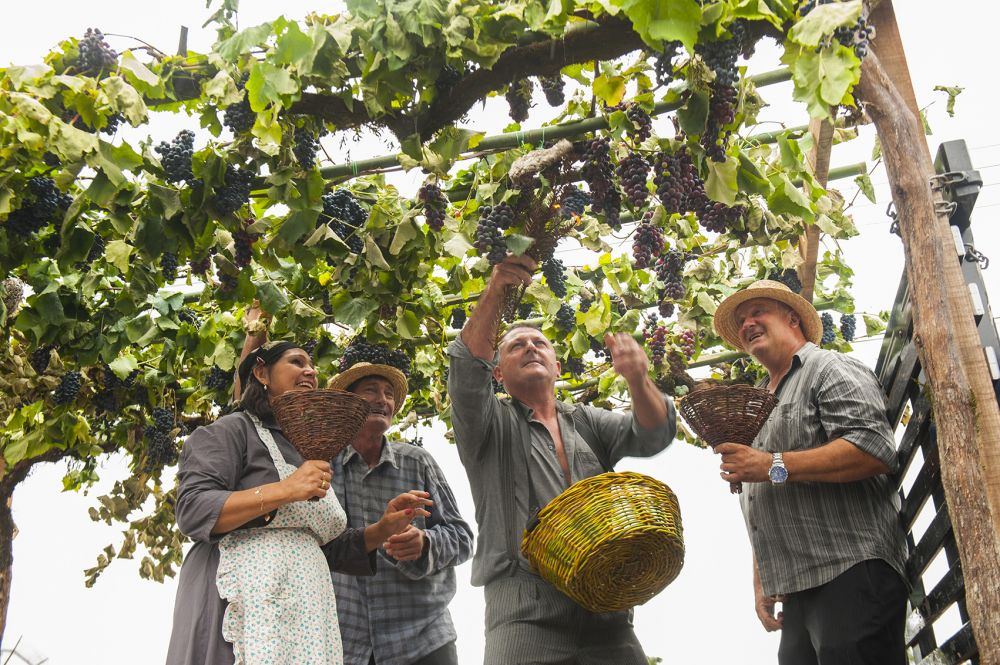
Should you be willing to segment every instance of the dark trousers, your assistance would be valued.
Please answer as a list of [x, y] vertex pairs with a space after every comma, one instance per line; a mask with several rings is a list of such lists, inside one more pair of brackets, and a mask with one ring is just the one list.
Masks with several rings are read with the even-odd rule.
[[[458, 665], [457, 651], [455, 642], [450, 642], [434, 651], [411, 663], [411, 665]], [[377, 665], [373, 654], [370, 660], [370, 665]]]
[[782, 608], [784, 618], [778, 657], [780, 665], [906, 665], [904, 633], [907, 589], [900, 575], [882, 560], [868, 560], [852, 567], [831, 581], [818, 587], [787, 595]]
[[485, 586], [486, 614], [485, 665], [649, 665], [634, 631], [629, 611], [595, 614], [584, 609], [553, 586], [535, 575], [519, 573], [514, 576], [500, 578]]

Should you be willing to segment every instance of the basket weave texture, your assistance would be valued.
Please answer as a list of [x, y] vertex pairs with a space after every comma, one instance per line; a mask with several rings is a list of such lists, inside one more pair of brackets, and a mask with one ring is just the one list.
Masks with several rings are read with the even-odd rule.
[[368, 417], [369, 403], [355, 393], [340, 390], [322, 389], [288, 391], [271, 400], [271, 405], [283, 433], [305, 460], [331, 460], [354, 439]]
[[680, 400], [678, 407], [687, 422], [698, 435], [713, 447], [725, 442], [732, 442], [750, 445], [763, 426], [777, 402], [776, 397], [767, 390], [746, 385], [739, 384], [727, 386], [716, 386], [694, 391]]
[[537, 526], [523, 534], [522, 552], [541, 576], [586, 609], [598, 613], [622, 610], [644, 603], [656, 595], [675, 579], [683, 566], [684, 548], [680, 511], [676, 497], [667, 485], [648, 476], [632, 472], [606, 473], [579, 481], [557, 496], [539, 512]]

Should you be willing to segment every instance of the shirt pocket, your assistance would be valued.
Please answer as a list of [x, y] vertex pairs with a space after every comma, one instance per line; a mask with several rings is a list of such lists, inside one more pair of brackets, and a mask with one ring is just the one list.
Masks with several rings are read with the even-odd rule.
[[584, 441], [582, 445], [576, 449], [574, 464], [576, 475], [580, 478], [585, 478], [600, 474], [604, 472], [601, 463], [596, 455]]

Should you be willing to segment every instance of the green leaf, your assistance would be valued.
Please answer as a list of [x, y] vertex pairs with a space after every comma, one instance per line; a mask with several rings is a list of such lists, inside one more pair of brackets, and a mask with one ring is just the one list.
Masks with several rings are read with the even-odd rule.
[[738, 189], [747, 194], [758, 194], [765, 195], [769, 193], [771, 189], [770, 182], [757, 166], [746, 154], [741, 151], [739, 155], [739, 161], [740, 167], [737, 173], [737, 181]]
[[162, 88], [160, 78], [143, 64], [135, 58], [131, 51], [127, 51], [119, 57], [119, 68], [124, 71], [129, 82], [141, 92], [146, 93], [155, 91]]
[[634, 29], [651, 48], [660, 49], [663, 41], [680, 40], [689, 52], [693, 51], [701, 25], [702, 11], [697, 0], [625, 0], [621, 8], [631, 21]]
[[420, 321], [414, 313], [404, 308], [399, 308], [399, 312], [396, 319], [398, 333], [405, 339], [413, 339], [421, 335]]
[[263, 23], [263, 24], [242, 30], [231, 37], [219, 43], [216, 50], [218, 54], [228, 61], [235, 62], [239, 56], [249, 52], [255, 47], [265, 41], [273, 33], [273, 27], [271, 23]]
[[128, 274], [130, 266], [130, 257], [135, 247], [122, 240], [112, 240], [107, 243], [105, 249], [105, 256], [106, 260], [117, 268], [123, 275]]
[[692, 90], [689, 98], [686, 104], [678, 110], [676, 114], [682, 130], [689, 135], [700, 135], [705, 131], [706, 123], [708, 117], [709, 99], [708, 94], [702, 91]]
[[131, 125], [139, 125], [145, 121], [148, 113], [147, 108], [140, 93], [123, 79], [115, 75], [102, 81], [100, 85], [111, 101], [114, 108], [123, 114]]
[[825, 36], [832, 35], [838, 27], [854, 25], [861, 14], [862, 8], [862, 0], [850, 0], [818, 5], [792, 27], [788, 34], [789, 39], [794, 42], [807, 47], [818, 47]]
[[964, 87], [952, 86], [939, 86], [934, 86], [933, 90], [944, 92], [948, 95], [946, 110], [950, 118], [955, 116], [955, 107], [957, 96], [964, 91]]
[[389, 247], [389, 253], [394, 256], [397, 256], [410, 240], [420, 236], [420, 232], [416, 225], [412, 220], [404, 220], [397, 226]]
[[832, 47], [824, 48], [818, 52], [813, 48], [787, 44], [781, 61], [791, 67], [794, 86], [793, 93], [794, 99], [806, 103], [810, 116], [819, 119], [830, 118], [830, 106], [853, 103], [850, 92], [860, 79], [860, 62], [851, 50], [836, 42]]
[[96, 135], [89, 133], [54, 119], [50, 124], [50, 140], [54, 151], [65, 161], [72, 162], [78, 160], [85, 155], [96, 150], [98, 143]]
[[706, 314], [711, 316], [715, 314], [717, 307], [716, 303], [704, 290], [697, 293], [696, 302]]
[[444, 250], [451, 256], [457, 258], [463, 258], [474, 247], [462, 234], [453, 234], [444, 244]]
[[529, 248], [533, 245], [535, 241], [532, 237], [516, 234], [510, 234], [505, 237], [508, 250], [513, 254], [519, 256], [523, 254]]
[[370, 235], [366, 235], [365, 240], [365, 252], [367, 261], [372, 265], [386, 271], [391, 270], [375, 240]]
[[298, 210], [289, 214], [278, 230], [278, 234], [283, 241], [289, 246], [293, 245], [304, 235], [311, 229], [315, 228], [317, 219], [319, 214], [317, 210]]
[[866, 336], [872, 336], [877, 335], [883, 332], [886, 328], [886, 323], [881, 318], [867, 314], [861, 314], [866, 327]]
[[717, 162], [713, 160], [708, 160], [709, 174], [705, 186], [706, 193], [713, 200], [722, 202], [730, 206], [735, 204], [738, 191], [737, 174], [738, 160], [730, 155], [725, 162]]
[[127, 353], [119, 356], [109, 364], [110, 368], [118, 378], [123, 380], [127, 378], [134, 370], [138, 369], [138, 361], [131, 355]]
[[378, 309], [379, 305], [378, 301], [360, 297], [353, 297], [349, 294], [343, 292], [331, 298], [335, 319], [340, 323], [347, 326], [357, 326], [365, 322], [368, 316]]
[[301, 30], [296, 22], [290, 22], [285, 32], [278, 38], [274, 55], [275, 63], [293, 65], [297, 68], [300, 75], [306, 75], [310, 73], [312, 60], [314, 56], [313, 47], [313, 40]]
[[774, 186], [773, 194], [767, 198], [770, 211], [776, 214], [789, 213], [809, 220], [813, 219], [814, 215], [810, 202], [805, 196], [788, 178], [785, 173], [776, 173], [771, 179]]
[[271, 280], [265, 280], [253, 283], [256, 288], [256, 296], [260, 302], [262, 310], [271, 314], [277, 314], [289, 304], [289, 300], [283, 289]]
[[859, 189], [871, 203], [876, 203], [876, 196], [873, 184], [869, 175], [866, 173], [853, 178], [855, 183]]
[[279, 68], [266, 62], [256, 62], [251, 70], [251, 74], [246, 86], [251, 109], [260, 114], [270, 103], [279, 107], [283, 106], [282, 96], [297, 96], [299, 89], [297, 81], [284, 69]]
[[626, 89], [626, 82], [623, 76], [610, 76], [606, 74], [602, 74], [593, 81], [593, 92], [597, 98], [609, 106], [616, 106], [624, 96]]

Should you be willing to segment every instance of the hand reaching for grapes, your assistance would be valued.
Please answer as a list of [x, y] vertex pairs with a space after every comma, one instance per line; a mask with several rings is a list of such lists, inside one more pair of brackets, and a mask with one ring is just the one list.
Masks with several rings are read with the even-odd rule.
[[646, 354], [632, 336], [627, 333], [605, 334], [605, 343], [612, 356], [612, 366], [631, 386], [646, 379], [648, 374], [648, 360]]
[[533, 274], [537, 270], [538, 264], [535, 260], [526, 255], [517, 256], [508, 254], [501, 262], [494, 266], [490, 281], [490, 287], [527, 286], [531, 283]]

